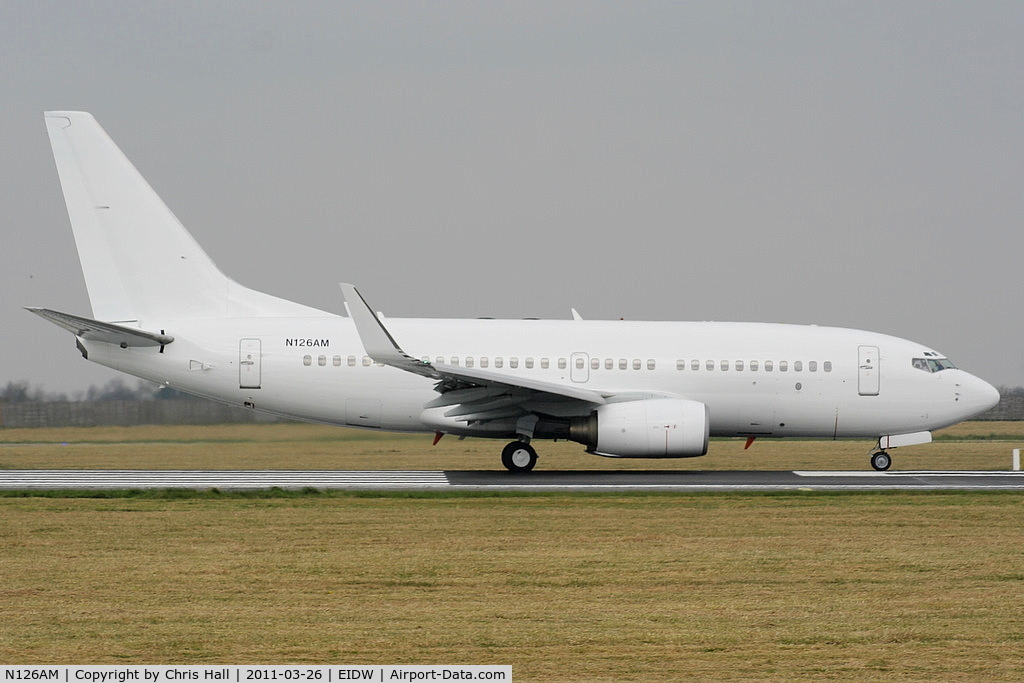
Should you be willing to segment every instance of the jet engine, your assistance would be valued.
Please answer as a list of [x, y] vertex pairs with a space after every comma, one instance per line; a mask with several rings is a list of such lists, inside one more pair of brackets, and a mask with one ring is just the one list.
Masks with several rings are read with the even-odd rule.
[[707, 451], [709, 436], [709, 416], [707, 406], [701, 402], [682, 399], [649, 399], [602, 405], [589, 416], [573, 421], [570, 439], [587, 445], [588, 452], [609, 457], [647, 458], [675, 458], [703, 456]]

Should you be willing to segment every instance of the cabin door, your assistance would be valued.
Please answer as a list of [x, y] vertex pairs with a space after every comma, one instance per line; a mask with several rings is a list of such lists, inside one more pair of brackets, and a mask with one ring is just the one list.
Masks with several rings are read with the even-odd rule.
[[879, 394], [879, 349], [875, 346], [858, 346], [858, 382], [859, 394], [863, 396], [875, 396]]
[[241, 389], [259, 389], [261, 385], [261, 339], [241, 339], [239, 349], [239, 383]]

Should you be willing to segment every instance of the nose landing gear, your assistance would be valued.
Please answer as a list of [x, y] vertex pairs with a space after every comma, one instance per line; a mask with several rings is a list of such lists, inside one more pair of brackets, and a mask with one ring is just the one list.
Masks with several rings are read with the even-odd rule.
[[874, 470], [879, 471], [885, 471], [889, 469], [892, 463], [892, 459], [890, 455], [883, 450], [872, 454], [871, 459], [871, 464]]

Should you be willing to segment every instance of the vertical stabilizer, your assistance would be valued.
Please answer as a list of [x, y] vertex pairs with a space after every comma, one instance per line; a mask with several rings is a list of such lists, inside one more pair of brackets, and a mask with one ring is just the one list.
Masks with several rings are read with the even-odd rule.
[[230, 315], [308, 315], [319, 311], [240, 287], [222, 273], [91, 115], [84, 112], [45, 112], [45, 120], [95, 319], [111, 322], [139, 322], [156, 319], [220, 317]]
[[90, 114], [83, 112], [46, 112], [45, 119], [95, 319], [110, 321], [136, 321], [143, 317], [180, 316], [184, 311], [201, 317], [223, 315], [226, 306], [228, 281]]

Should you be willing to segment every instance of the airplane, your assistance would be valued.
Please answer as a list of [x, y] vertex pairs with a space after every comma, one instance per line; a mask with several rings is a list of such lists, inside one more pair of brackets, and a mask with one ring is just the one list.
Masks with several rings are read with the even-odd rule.
[[706, 455], [710, 437], [747, 437], [747, 447], [757, 438], [876, 439], [869, 464], [881, 472], [891, 467], [890, 449], [931, 442], [931, 431], [963, 421], [996, 405], [1000, 396], [991, 384], [956, 367], [945, 355], [919, 343], [868, 331], [808, 325], [756, 323], [584, 320], [574, 311], [570, 320], [430, 319], [384, 319], [351, 284], [341, 284], [347, 318], [244, 287], [222, 273], [89, 113], [53, 110], [44, 116], [92, 308], [89, 318], [39, 307], [27, 309], [75, 335], [77, 348], [86, 359], [183, 392], [292, 419], [384, 431], [434, 433], [434, 443], [444, 435], [510, 440], [500, 453], [503, 466], [514, 473], [532, 470], [537, 462], [536, 439], [571, 440], [583, 444], [589, 454], [619, 458], [685, 458]]

